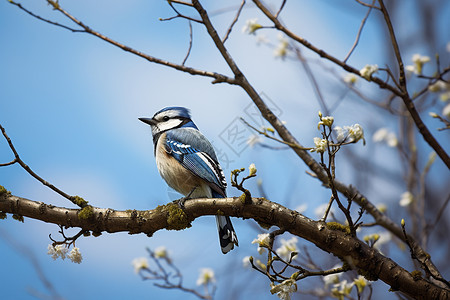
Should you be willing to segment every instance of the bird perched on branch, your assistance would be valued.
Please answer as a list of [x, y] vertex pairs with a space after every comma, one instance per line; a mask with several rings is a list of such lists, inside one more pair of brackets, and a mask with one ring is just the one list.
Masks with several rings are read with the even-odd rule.
[[[218, 161], [214, 150], [211, 144], [207, 139], [198, 129], [191, 119], [189, 110], [183, 107], [168, 107], [159, 111], [151, 118], [138, 118], [143, 122], [151, 126], [154, 145], [154, 152], [158, 169], [162, 177], [168, 185], [187, 198], [226, 198], [226, 180]], [[216, 216], [221, 251], [225, 254], [234, 248], [234, 245], [238, 246], [238, 241], [229, 216]]]

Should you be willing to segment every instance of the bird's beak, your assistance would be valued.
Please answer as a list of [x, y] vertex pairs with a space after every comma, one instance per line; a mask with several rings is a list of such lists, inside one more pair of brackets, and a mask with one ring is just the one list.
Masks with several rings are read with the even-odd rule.
[[139, 120], [147, 124], [153, 126], [151, 125], [156, 125], [156, 121], [154, 119], [150, 118], [139, 118]]

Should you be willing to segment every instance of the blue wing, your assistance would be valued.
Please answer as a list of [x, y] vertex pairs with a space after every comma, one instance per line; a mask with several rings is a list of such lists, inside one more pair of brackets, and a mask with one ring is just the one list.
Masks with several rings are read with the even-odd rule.
[[214, 197], [226, 197], [225, 189], [226, 187], [226, 181], [222, 170], [218, 162], [213, 148], [211, 144], [198, 130], [191, 128], [181, 128], [169, 131], [166, 135], [165, 148], [168, 153], [187, 169], [197, 176], [206, 181], [212, 189]]

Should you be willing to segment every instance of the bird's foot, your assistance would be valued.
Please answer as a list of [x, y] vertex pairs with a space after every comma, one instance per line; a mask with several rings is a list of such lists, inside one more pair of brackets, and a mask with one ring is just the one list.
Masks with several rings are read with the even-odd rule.
[[185, 208], [184, 204], [186, 200], [190, 199], [190, 197], [195, 190], [196, 188], [195, 186], [189, 193], [189, 194], [184, 197], [181, 198], [177, 200], [173, 201], [173, 203], [175, 203], [180, 207], [178, 208], [183, 209]]

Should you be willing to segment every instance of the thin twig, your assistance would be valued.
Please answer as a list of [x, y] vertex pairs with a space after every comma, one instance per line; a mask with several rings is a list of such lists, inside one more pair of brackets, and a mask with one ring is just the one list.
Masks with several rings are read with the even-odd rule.
[[177, 15], [169, 18], [163, 19], [160, 20], [165, 21], [171, 20], [177, 18], [183, 18], [188, 20], [191, 21], [202, 24], [202, 21], [199, 20], [182, 14], [176, 9], [172, 3], [172, 1], [168, 1], [168, 3], [169, 5], [176, 14]]
[[20, 157], [11, 140], [7, 134], [5, 129], [3, 128], [1, 124], [0, 125], [0, 129], [9, 146], [15, 157], [15, 162], [19, 163], [21, 167], [33, 177], [43, 184], [70, 201], [75, 204], [81, 207], [74, 199], [75, 197], [71, 196], [45, 180], [34, 172], [28, 165], [24, 163], [24, 162]]
[[309, 148], [303, 147], [297, 144], [287, 142], [283, 140], [277, 138], [268, 134], [267, 132], [259, 130], [250, 124], [242, 118], [239, 119], [246, 125], [258, 133], [268, 138], [276, 141], [280, 143], [285, 144], [293, 148], [304, 150], [310, 150], [314, 148]]
[[174, 3], [183, 5], [192, 7], [193, 6], [192, 3], [189, 3], [178, 0], [170, 0], [171, 3]]
[[[231, 84], [237, 84], [236, 79], [227, 76], [219, 73], [206, 71], [184, 66], [157, 58], [141, 52], [130, 47], [113, 40], [94, 30], [89, 27], [82, 22], [77, 19], [61, 8], [61, 6], [55, 4], [54, 9], [58, 11], [64, 15], [73, 22], [84, 29], [76, 32], [83, 32], [97, 37], [127, 52], [129, 52], [150, 62], [162, 65], [181, 71], [188, 73], [192, 75], [196, 75], [213, 78], [212, 83], [221, 83], [225, 82]], [[64, 28], [72, 31], [70, 28], [62, 27]]]
[[181, 65], [184, 66], [191, 52], [193, 43], [193, 31], [191, 22], [190, 20], [188, 21], [189, 27], [189, 35], [190, 37], [188, 50], [186, 55], [184, 59], [183, 60]]
[[355, 0], [355, 1], [364, 6], [371, 8], [380, 10], [380, 8], [372, 4], [372, 5], [366, 3], [360, 0]]
[[301, 63], [308, 77], [308, 78], [312, 85], [317, 99], [325, 115], [329, 116], [330, 112], [324, 99], [322, 94], [318, 83], [309, 65], [309, 64], [303, 56], [299, 48], [298, 47], [294, 47], [296, 55], [298, 59]]
[[232, 30], [234, 25], [235, 25], [238, 20], [244, 6], [246, 2], [246, 0], [242, 0], [242, 2], [235, 16], [224, 37], [222, 40], [222, 43], [225, 43], [229, 36]]
[[406, 78], [405, 71], [399, 47], [390, 17], [388, 12], [384, 4], [383, 0], [378, 0], [387, 26], [396, 58], [399, 70], [399, 83], [401, 88], [401, 92], [399, 96], [401, 97], [416, 126], [419, 130], [425, 140], [435, 151], [441, 159], [446, 165], [449, 170], [450, 168], [450, 158], [446, 151], [445, 151], [431, 133], [427, 127], [423, 122], [414, 104], [408, 94], [407, 89]]
[[355, 49], [359, 42], [362, 31], [368, 18], [370, 14], [374, 4], [376, 0], [372, 0], [372, 4], [369, 8], [365, 16], [362, 21], [360, 26], [354, 43], [352, 47], [344, 59], [343, 62], [346, 63]]
[[282, 0], [284, 1], [282, 2], [279, 9], [275, 15], [276, 18], [278, 18], [285, 5], [287, 1], [286, 0]]
[[51, 21], [35, 14], [21, 5], [20, 3], [17, 3], [11, 0], [8, 0], [9, 3], [18, 7], [25, 12], [35, 18], [55, 26], [63, 28], [68, 30], [72, 32], [85, 32], [85, 30], [78, 30], [65, 25], [61, 24], [57, 22]]
[[0, 164], [0, 167], [8, 166], [14, 164], [18, 162], [17, 159], [12, 160], [11, 162], [5, 163]]
[[[361, 77], [359, 70], [349, 65], [335, 57], [329, 54], [323, 50], [316, 47], [309, 42], [303, 38], [297, 35], [284, 26], [270, 11], [267, 7], [262, 4], [260, 0], [252, 0], [256, 5], [273, 23], [276, 29], [284, 33], [289, 37], [316, 53], [320, 56], [338, 65], [348, 72], [353, 73]], [[372, 76], [371, 80], [377, 84], [380, 88], [388, 90], [401, 97], [402, 92], [393, 86], [386, 83], [378, 77]]]

